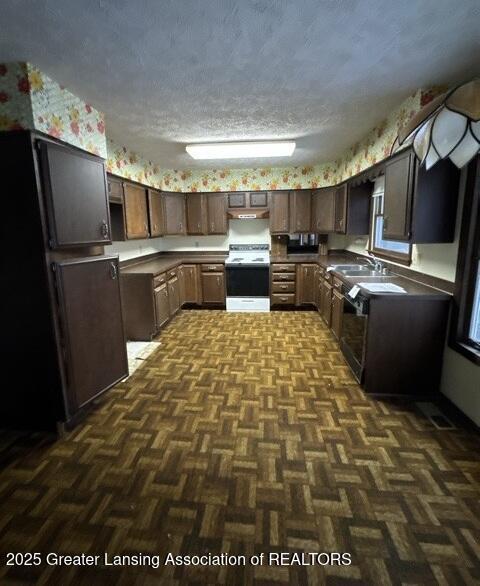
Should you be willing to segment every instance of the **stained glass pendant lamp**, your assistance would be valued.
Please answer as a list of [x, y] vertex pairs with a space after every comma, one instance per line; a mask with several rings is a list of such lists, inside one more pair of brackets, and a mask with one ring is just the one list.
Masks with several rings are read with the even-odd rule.
[[392, 148], [392, 153], [401, 148], [413, 144], [413, 148], [421, 164], [425, 164], [427, 170], [441, 159], [449, 158], [459, 169], [464, 166], [480, 151], [480, 77], [452, 89], [435, 98], [421, 110], [400, 130]]

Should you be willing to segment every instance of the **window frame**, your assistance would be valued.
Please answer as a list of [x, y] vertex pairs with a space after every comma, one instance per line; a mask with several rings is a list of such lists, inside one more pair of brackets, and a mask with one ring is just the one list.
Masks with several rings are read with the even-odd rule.
[[[412, 259], [412, 244], [408, 242], [409, 249], [408, 253], [403, 253], [375, 247], [375, 240], [377, 220], [378, 217], [384, 217], [384, 212], [380, 213], [376, 213], [375, 207], [377, 198], [385, 198], [383, 193], [380, 195], [372, 195], [372, 207], [370, 215], [370, 234], [368, 252], [373, 255], [380, 258], [401, 264], [406, 266], [410, 266]], [[406, 244], [403, 240], [401, 244]]]
[[480, 346], [470, 338], [470, 327], [472, 320], [473, 305], [480, 259], [480, 156], [479, 155], [468, 165], [464, 195], [464, 199], [457, 265], [449, 342], [450, 347], [478, 365], [480, 365]]

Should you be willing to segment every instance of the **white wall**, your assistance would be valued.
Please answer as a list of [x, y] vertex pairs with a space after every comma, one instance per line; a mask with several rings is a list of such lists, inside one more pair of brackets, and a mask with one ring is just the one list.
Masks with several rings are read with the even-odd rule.
[[243, 244], [247, 243], [258, 244], [270, 244], [269, 221], [265, 219], [246, 219], [242, 220], [229, 220], [228, 235], [214, 236], [172, 236], [150, 239], [116, 242], [112, 245], [105, 247], [106, 254], [118, 253], [121, 261], [152, 253], [163, 251], [228, 251], [229, 244]]

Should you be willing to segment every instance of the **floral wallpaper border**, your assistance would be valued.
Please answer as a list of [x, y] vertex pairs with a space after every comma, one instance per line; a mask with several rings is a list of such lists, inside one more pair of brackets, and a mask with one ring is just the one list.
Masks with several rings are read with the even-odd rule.
[[105, 118], [103, 114], [70, 92], [31, 64], [17, 63], [0, 63], [0, 131], [23, 129], [38, 130], [92, 153], [106, 158], [107, 154], [105, 131]]
[[105, 118], [103, 114], [54, 81], [30, 63], [0, 63], [0, 131], [24, 128], [39, 130], [107, 159], [107, 171], [158, 189], [182, 192], [201, 192], [316, 188], [335, 184], [356, 174], [389, 156], [391, 147], [399, 129], [427, 103], [445, 88], [434, 88], [427, 91], [419, 90], [411, 95], [383, 121], [369, 132], [365, 138], [351, 146], [345, 153], [334, 162], [322, 164], [285, 167], [202, 169], [166, 169], [105, 136]]

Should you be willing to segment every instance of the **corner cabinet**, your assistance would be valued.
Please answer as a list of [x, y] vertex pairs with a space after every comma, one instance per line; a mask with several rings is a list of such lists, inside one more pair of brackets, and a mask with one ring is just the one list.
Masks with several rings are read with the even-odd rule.
[[454, 238], [459, 182], [459, 171], [448, 159], [439, 161], [428, 172], [424, 166], [420, 166], [413, 151], [409, 150], [400, 153], [385, 163], [384, 216], [383, 239], [420, 243], [433, 243], [452, 242]]
[[50, 248], [54, 249], [107, 244], [111, 243], [111, 232], [106, 173], [103, 160], [73, 148], [45, 140], [37, 140], [36, 145], [39, 152], [40, 169], [47, 214]]

